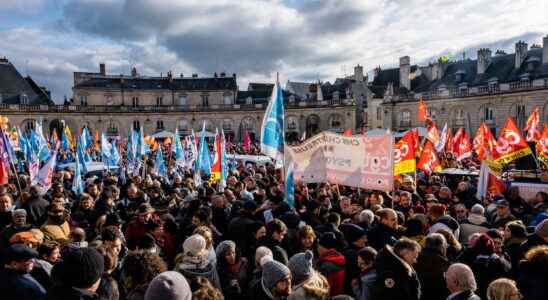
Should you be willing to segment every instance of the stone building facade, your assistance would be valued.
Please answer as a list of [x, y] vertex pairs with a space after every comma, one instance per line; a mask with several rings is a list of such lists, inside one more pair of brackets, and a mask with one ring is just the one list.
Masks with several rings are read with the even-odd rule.
[[[107, 75], [105, 64], [100, 64], [99, 72], [74, 72], [73, 99], [63, 105], [53, 105], [45, 103], [26, 104], [22, 103], [0, 103], [0, 114], [8, 116], [11, 124], [19, 126], [24, 130], [32, 128], [37, 121], [42, 121], [44, 132], [51, 134], [52, 130], [68, 126], [75, 133], [85, 125], [92, 130], [99, 130], [112, 137], [126, 138], [132, 128], [138, 129], [142, 126], [147, 134], [153, 134], [165, 131], [174, 132], [177, 127], [181, 134], [189, 134], [192, 130], [199, 131], [205, 122], [207, 132], [215, 132], [216, 128], [223, 129], [226, 135], [233, 141], [241, 140], [245, 128], [253, 139], [258, 139], [263, 116], [274, 85], [251, 83], [247, 90], [239, 91], [236, 81], [236, 75], [228, 76], [222, 73], [209, 77], [199, 77], [195, 74], [189, 77], [181, 75], [176, 77], [169, 72], [166, 76], [154, 77], [140, 76], [134, 67], [130, 75]], [[309, 136], [323, 130], [330, 130], [342, 132], [345, 128], [356, 128], [355, 101], [349, 93], [339, 98], [335, 88], [326, 88], [326, 97], [322, 99], [313, 98], [303, 99], [297, 95], [284, 91], [286, 106], [285, 116], [286, 136], [291, 142], [300, 139], [304, 135]]]
[[446, 122], [450, 128], [463, 127], [473, 134], [481, 122], [485, 122], [494, 133], [498, 133], [508, 116], [514, 116], [519, 127], [523, 129], [528, 116], [535, 107], [540, 107], [541, 115], [541, 122], [548, 122], [548, 36], [543, 38], [542, 45], [534, 45], [529, 48], [526, 43], [520, 41], [515, 44], [515, 53], [507, 54], [498, 50], [493, 56], [490, 49], [479, 49], [475, 60], [467, 59], [456, 61], [439, 60], [426, 66], [411, 65], [409, 56], [400, 58], [400, 68], [383, 69], [379, 68], [374, 70], [374, 79], [367, 85], [372, 92], [368, 102], [369, 124], [371, 128], [380, 127], [391, 128], [395, 131], [404, 131], [411, 128], [424, 125], [417, 121], [418, 99], [422, 97], [427, 105], [429, 115], [437, 121], [439, 128]]

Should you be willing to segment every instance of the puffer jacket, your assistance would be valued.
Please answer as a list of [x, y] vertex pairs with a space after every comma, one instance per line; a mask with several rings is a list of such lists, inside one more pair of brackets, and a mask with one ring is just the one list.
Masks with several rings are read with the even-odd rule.
[[312, 276], [308, 279], [298, 284], [293, 287], [293, 292], [289, 295], [288, 300], [323, 300], [329, 298], [329, 284], [326, 278], [318, 272], [314, 271]]
[[339, 295], [344, 293], [345, 271], [345, 257], [340, 253], [333, 249], [331, 249], [326, 253], [319, 258], [318, 263], [318, 269], [322, 275], [324, 275], [327, 279], [331, 288], [330, 291], [330, 295], [333, 296]]

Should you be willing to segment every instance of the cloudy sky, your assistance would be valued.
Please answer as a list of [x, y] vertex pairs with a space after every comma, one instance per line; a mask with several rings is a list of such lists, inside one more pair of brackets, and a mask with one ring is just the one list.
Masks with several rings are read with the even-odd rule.
[[519, 39], [532, 43], [542, 43], [542, 36], [548, 35], [547, 0], [348, 0], [344, 1], [330, 0], [315, 1], [293, 0], [254, 1], [248, 0], [26, 0], [0, 0], [0, 56], [7, 56], [23, 74], [30, 74], [40, 83], [51, 89], [57, 102], [62, 101], [64, 95], [71, 96], [72, 76], [73, 71], [97, 71], [99, 62], [107, 63], [107, 72], [112, 74], [129, 73], [131, 66], [136, 66], [140, 74], [156, 76], [171, 70], [175, 73], [209, 75], [218, 72], [237, 73], [240, 89], [245, 89], [250, 81], [265, 82], [274, 80], [276, 72], [280, 72], [281, 80], [331, 80], [351, 73], [355, 64], [362, 64], [368, 71], [378, 65], [388, 67], [396, 65], [400, 56], [409, 55], [413, 63], [423, 64], [443, 54], [461, 58], [463, 50], [468, 57], [474, 58], [478, 47], [488, 47], [513, 52], [514, 43]]

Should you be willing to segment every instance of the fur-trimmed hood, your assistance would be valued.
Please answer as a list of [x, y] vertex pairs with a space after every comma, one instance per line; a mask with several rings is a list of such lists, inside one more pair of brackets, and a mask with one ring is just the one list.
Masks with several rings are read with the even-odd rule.
[[318, 272], [314, 271], [312, 276], [308, 279], [297, 285], [293, 287], [293, 291], [287, 300], [323, 300], [329, 298], [329, 284], [326, 278]]

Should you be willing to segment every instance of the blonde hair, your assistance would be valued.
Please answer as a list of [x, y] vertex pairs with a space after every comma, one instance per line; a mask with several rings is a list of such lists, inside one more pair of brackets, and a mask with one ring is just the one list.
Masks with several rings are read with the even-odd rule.
[[209, 227], [205, 226], [199, 226], [194, 230], [193, 234], [198, 234], [202, 236], [206, 241], [206, 248], [209, 249], [213, 246], [213, 233], [211, 229]]
[[515, 281], [507, 278], [500, 278], [495, 280], [489, 284], [487, 291], [487, 300], [509, 300], [518, 293], [519, 293], [516, 285]]

